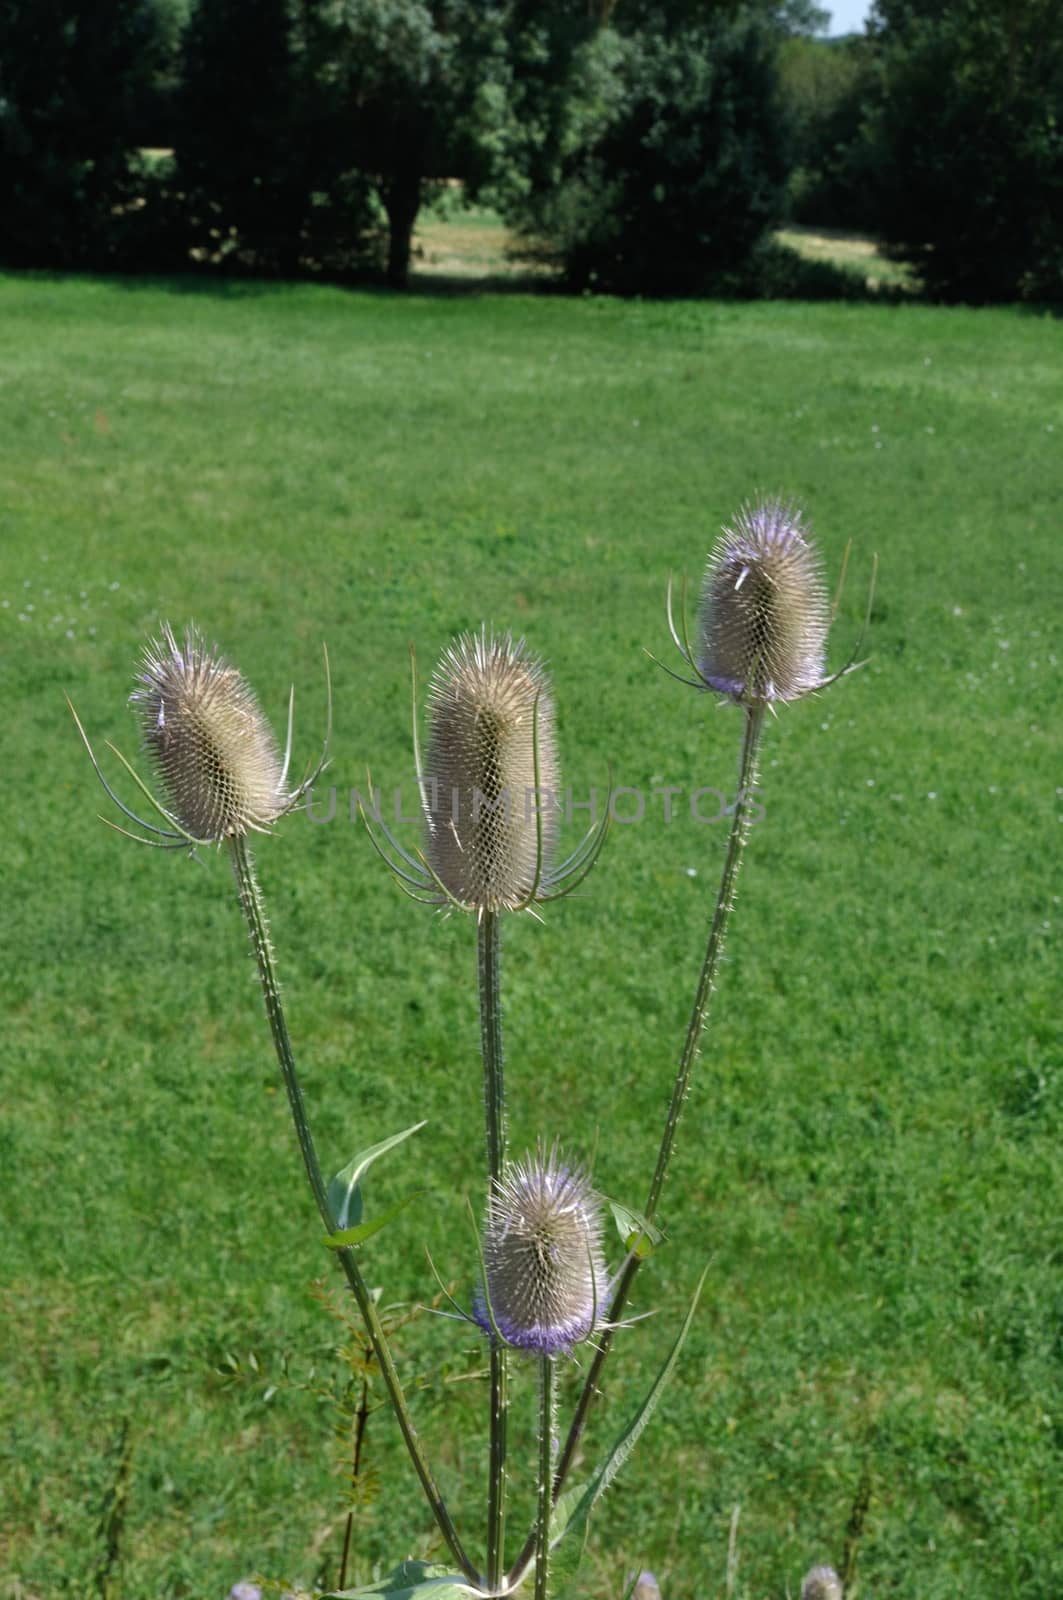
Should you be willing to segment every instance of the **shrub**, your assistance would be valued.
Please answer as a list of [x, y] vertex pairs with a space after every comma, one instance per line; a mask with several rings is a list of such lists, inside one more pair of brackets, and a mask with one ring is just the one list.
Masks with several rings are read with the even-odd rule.
[[784, 127], [776, 93], [773, 39], [760, 23], [749, 17], [688, 25], [667, 34], [647, 30], [626, 38], [604, 28], [588, 48], [581, 87], [573, 99], [568, 142], [554, 184], [533, 197], [522, 220], [525, 231], [546, 240], [572, 288], [592, 287], [622, 294], [683, 294], [707, 292], [721, 276], [739, 271], [762, 236], [780, 217], [786, 173]]
[[931, 295], [945, 300], [986, 301], [1063, 298], [1063, 17], [1057, 7], [1038, 0], [1020, 0], [1005, 9], [985, 0], [956, 0], [931, 7], [922, 0], [880, 0], [882, 100], [871, 125], [880, 229], [906, 259], [915, 262]]

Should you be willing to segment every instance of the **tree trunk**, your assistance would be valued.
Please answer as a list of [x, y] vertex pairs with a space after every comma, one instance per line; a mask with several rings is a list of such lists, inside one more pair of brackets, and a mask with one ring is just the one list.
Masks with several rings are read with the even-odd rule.
[[413, 231], [421, 202], [421, 178], [419, 172], [407, 170], [395, 173], [383, 188], [382, 197], [389, 225], [387, 280], [390, 287], [404, 290], [408, 284]]

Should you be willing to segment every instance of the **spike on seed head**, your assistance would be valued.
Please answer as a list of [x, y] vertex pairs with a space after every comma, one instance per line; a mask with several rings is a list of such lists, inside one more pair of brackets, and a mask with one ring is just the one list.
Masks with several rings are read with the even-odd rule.
[[552, 697], [543, 664], [508, 633], [497, 636], [483, 627], [478, 634], [461, 635], [446, 651], [431, 680], [429, 695], [430, 740], [424, 778], [427, 836], [426, 854], [434, 876], [453, 899], [479, 912], [521, 908], [548, 877], [556, 839], [559, 780]]
[[744, 704], [796, 700], [823, 685], [830, 609], [821, 560], [799, 509], [778, 499], [743, 507], [711, 553], [704, 580], [699, 614], [700, 676], [708, 686]]
[[264, 831], [290, 808], [292, 798], [286, 791], [286, 773], [271, 729], [246, 679], [215, 650], [208, 648], [201, 633], [191, 625], [179, 644], [170, 625], [164, 624], [160, 638], [146, 645], [136, 687], [130, 698], [140, 717], [143, 740], [178, 823], [198, 842], [216, 842], [254, 830]]
[[486, 1282], [474, 1308], [474, 1318], [487, 1334], [493, 1332], [491, 1321], [507, 1344], [547, 1356], [568, 1352], [572, 1346], [588, 1339], [602, 1322], [610, 1287], [602, 1250], [600, 1209], [585, 1172], [561, 1163], [556, 1145], [548, 1153], [540, 1146], [535, 1155], [507, 1165], [489, 1200], [483, 1247]]

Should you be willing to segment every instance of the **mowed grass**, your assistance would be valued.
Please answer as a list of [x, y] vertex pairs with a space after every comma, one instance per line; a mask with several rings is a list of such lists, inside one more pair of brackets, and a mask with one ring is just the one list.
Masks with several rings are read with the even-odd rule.
[[[425, 676], [452, 634], [486, 620], [524, 633], [553, 672], [564, 775], [577, 800], [607, 780], [647, 795], [643, 821], [614, 828], [601, 864], [578, 896], [505, 928], [506, 1019], [513, 1146], [559, 1135], [612, 1197], [643, 1203], [711, 909], [724, 829], [690, 819], [690, 791], [733, 784], [740, 715], [670, 681], [643, 652], [669, 653], [662, 600], [668, 573], [698, 575], [719, 527], [755, 489], [797, 496], [813, 519], [833, 575], [851, 538], [855, 553], [831, 651], [840, 665], [858, 632], [872, 552], [882, 560], [867, 666], [820, 697], [786, 709], [767, 731], [761, 800], [708, 1034], [664, 1201], [669, 1240], [638, 1281], [636, 1324], [620, 1333], [583, 1467], [632, 1414], [708, 1262], [707, 1289], [675, 1383], [594, 1523], [585, 1563], [563, 1600], [613, 1600], [639, 1565], [655, 1568], [667, 1600], [723, 1596], [737, 1506], [735, 1600], [792, 1597], [813, 1560], [851, 1568], [853, 1594], [944, 1600], [1063, 1594], [1063, 1292], [1059, 998], [1061, 326], [1012, 311], [419, 296], [9, 276], [1, 280], [0, 629], [6, 768], [0, 1230], [3, 1498], [0, 1568], [11, 1596], [217, 1597], [254, 1572], [286, 1585], [335, 1583], [346, 1507], [350, 1396], [343, 1324], [315, 1284], [344, 1304], [302, 1179], [226, 863], [144, 851], [98, 824], [103, 801], [62, 699], [70, 694], [94, 739], [136, 751], [128, 695], [141, 643], [162, 619], [195, 620], [237, 660], [278, 725], [295, 681], [298, 760], [314, 756], [323, 724], [322, 640], [334, 670], [336, 819], [292, 815], [257, 853], [306, 1090], [327, 1167], [423, 1116], [430, 1125], [374, 1172], [369, 1207], [424, 1193], [364, 1254], [386, 1304], [423, 1304], [436, 1293], [423, 1247], [465, 1304], [477, 1273], [464, 1198], [480, 1204], [480, 1096], [473, 926], [405, 901], [350, 818], [348, 792], [372, 777], [413, 814], [408, 645]], [[471, 1547], [481, 1549], [486, 1391], [482, 1343], [469, 1327], [423, 1313], [398, 1334], [399, 1361], [425, 1444]], [[438, 1547], [388, 1413], [370, 1416], [364, 1460], [378, 1495], [358, 1508], [348, 1583]], [[530, 1375], [518, 1403], [513, 1544], [531, 1507]], [[678, 786], [672, 823], [651, 789]]]

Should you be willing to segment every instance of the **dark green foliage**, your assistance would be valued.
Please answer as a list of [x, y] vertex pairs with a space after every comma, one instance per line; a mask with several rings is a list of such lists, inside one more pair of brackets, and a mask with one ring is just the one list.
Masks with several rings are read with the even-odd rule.
[[157, 41], [152, 8], [142, 0], [4, 0], [0, 7], [0, 259], [13, 265], [105, 268], [121, 262], [137, 189], [135, 148]]
[[646, 31], [628, 38], [604, 28], [584, 54], [582, 83], [569, 119], [568, 144], [556, 182], [526, 207], [526, 229], [547, 239], [572, 287], [660, 295], [700, 293], [741, 267], [760, 238], [780, 215], [786, 169], [784, 126], [777, 99], [772, 36], [758, 20], [742, 16], [734, 21], [708, 21], [671, 32]]
[[862, 229], [874, 227], [875, 215], [869, 184], [871, 157], [863, 126], [876, 85], [872, 53], [866, 40], [820, 41], [796, 37], [783, 43], [779, 59], [782, 94], [791, 123], [793, 168], [789, 192], [789, 212], [794, 220], [818, 225]]
[[485, 165], [484, 145], [500, 115], [504, 96], [509, 7], [502, 3], [465, 0], [350, 0], [331, 29], [327, 78], [333, 101], [333, 136], [347, 163], [370, 181], [388, 221], [387, 278], [393, 287], [404, 287], [408, 276], [414, 223], [433, 182], [455, 176], [474, 178]]
[[341, 270], [364, 265], [372, 223], [366, 185], [345, 174], [335, 138], [339, 107], [325, 72], [331, 39], [313, 4], [301, 8], [297, 27], [287, 0], [199, 0], [186, 33], [177, 148], [177, 189], [187, 228], [187, 240], [200, 260], [229, 269], [293, 276], [303, 268]]
[[877, 172], [877, 199], [881, 232], [920, 270], [930, 294], [947, 300], [1063, 299], [1063, 13], [1054, 0], [1016, 0], [1006, 7], [984, 0], [879, 0], [881, 103], [871, 129]]

